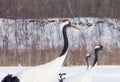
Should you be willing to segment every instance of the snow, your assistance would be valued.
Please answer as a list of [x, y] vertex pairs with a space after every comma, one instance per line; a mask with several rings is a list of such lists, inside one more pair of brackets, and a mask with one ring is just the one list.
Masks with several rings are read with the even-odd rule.
[[[92, 78], [92, 82], [120, 82], [120, 66], [108, 66], [104, 65], [106, 66], [100, 65], [102, 66], [96, 66], [94, 69], [94, 71], [92, 75], [93, 75]], [[67, 73], [67, 75], [62, 76], [66, 78], [67, 78], [71, 76], [79, 74], [83, 74], [87, 71], [87, 67], [85, 66], [73, 66], [71, 67], [63, 67], [61, 71], [61, 73]], [[24, 69], [33, 68], [31, 67], [2, 67], [1, 65], [0, 70], [0, 80], [5, 76], [8, 74], [15, 74], [23, 70]]]

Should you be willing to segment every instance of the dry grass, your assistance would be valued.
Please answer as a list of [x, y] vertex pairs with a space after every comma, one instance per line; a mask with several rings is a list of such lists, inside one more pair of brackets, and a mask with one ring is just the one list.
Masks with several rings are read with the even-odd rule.
[[[34, 47], [29, 47], [31, 48], [23, 49], [25, 50], [12, 49], [5, 51], [4, 49], [0, 49], [0, 65], [3, 66], [15, 66], [19, 63], [24, 66], [32, 66], [46, 63], [58, 57], [62, 49], [61, 47], [46, 49], [38, 49]], [[101, 65], [120, 65], [120, 59], [119, 52], [120, 54], [120, 49], [116, 48], [109, 50], [104, 49], [103, 51], [100, 51], [99, 56], [98, 64]], [[86, 49], [82, 48], [79, 48], [75, 50], [71, 49], [69, 49], [68, 55], [66, 59], [64, 64], [65, 66], [78, 65], [84, 65], [86, 64], [85, 59]], [[90, 61], [92, 63], [94, 57], [92, 57]], [[92, 52], [92, 56], [93, 54], [95, 52]]]

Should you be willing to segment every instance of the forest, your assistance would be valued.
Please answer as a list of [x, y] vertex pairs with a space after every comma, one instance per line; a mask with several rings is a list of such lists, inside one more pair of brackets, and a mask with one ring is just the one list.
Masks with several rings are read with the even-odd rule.
[[76, 17], [100, 17], [105, 18], [103, 17], [110, 18], [119, 18], [120, 16], [120, 0], [33, 0], [35, 1], [31, 0], [0, 0], [0, 17], [3, 18], [10, 18], [14, 19], [19, 18], [36, 18], [34, 19], [43, 18], [58, 18], [58, 17], [62, 18], [67, 17], [67, 18]]

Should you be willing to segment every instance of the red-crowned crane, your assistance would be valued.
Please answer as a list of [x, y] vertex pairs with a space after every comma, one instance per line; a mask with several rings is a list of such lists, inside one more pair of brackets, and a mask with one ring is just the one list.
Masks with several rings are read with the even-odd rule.
[[[94, 67], [97, 63], [98, 59], [98, 52], [103, 49], [103, 46], [99, 44], [96, 46], [95, 45], [94, 51], [94, 55], [95, 57], [93, 63], [91, 67], [89, 65], [87, 71], [81, 74], [74, 75], [63, 79], [63, 82], [92, 82], [92, 76], [94, 71]], [[87, 56], [89, 59], [90, 55], [87, 55]], [[88, 59], [87, 60], [88, 63]]]

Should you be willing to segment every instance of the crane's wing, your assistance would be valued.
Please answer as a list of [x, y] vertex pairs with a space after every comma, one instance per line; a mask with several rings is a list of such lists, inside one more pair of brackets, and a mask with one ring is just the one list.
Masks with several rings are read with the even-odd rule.
[[64, 61], [64, 59], [65, 59], [67, 54], [66, 54], [62, 56], [57, 58], [54, 60], [48, 63], [42, 65], [36, 66], [32, 68], [24, 70], [20, 73], [19, 72], [17, 76], [20, 80], [20, 82], [42, 82], [40, 81], [47, 82], [54, 82], [57, 78], [59, 76], [57, 76], [59, 73], [62, 67], [62, 65]]

